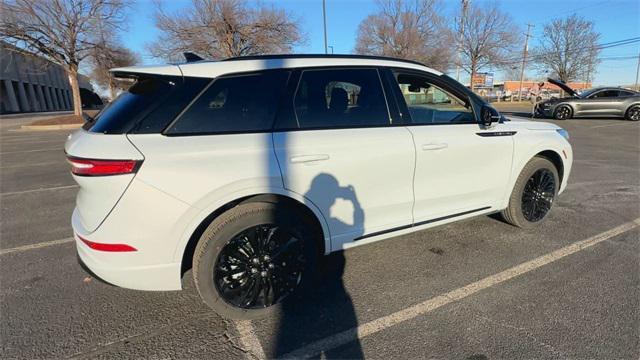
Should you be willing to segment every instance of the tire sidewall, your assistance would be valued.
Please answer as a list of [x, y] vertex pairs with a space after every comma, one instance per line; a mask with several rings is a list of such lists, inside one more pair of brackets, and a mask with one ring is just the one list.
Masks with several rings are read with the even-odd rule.
[[[532, 228], [545, 221], [553, 207], [557, 198], [558, 192], [560, 185], [560, 181], [557, 169], [552, 162], [544, 158], [538, 157], [534, 157], [523, 169], [514, 188], [510, 201], [511, 213], [515, 216], [513, 220], [517, 222], [519, 227], [528, 228]], [[534, 222], [529, 221], [524, 217], [522, 209], [522, 199], [525, 186], [534, 173], [542, 169], [547, 169], [553, 174], [554, 180], [554, 197], [551, 208], [549, 210], [541, 220]]]
[[[270, 203], [250, 203], [240, 205], [217, 218], [203, 234], [194, 255], [194, 279], [199, 293], [203, 301], [216, 312], [224, 317], [236, 319], [254, 319], [268, 316], [281, 311], [283, 304], [293, 298], [296, 293], [302, 293], [310, 287], [316, 277], [318, 252], [313, 236], [305, 220], [294, 212], [282, 206]], [[306, 262], [301, 282], [297, 289], [282, 301], [267, 308], [259, 309], [245, 309], [237, 307], [225, 301], [219, 293], [214, 283], [214, 269], [220, 253], [230, 240], [245, 229], [267, 223], [273, 223], [288, 227], [303, 241]]]

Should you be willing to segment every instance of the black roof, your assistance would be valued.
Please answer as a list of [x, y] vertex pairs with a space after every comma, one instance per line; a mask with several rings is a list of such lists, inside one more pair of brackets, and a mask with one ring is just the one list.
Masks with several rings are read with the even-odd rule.
[[402, 62], [425, 66], [424, 64], [416, 61], [383, 56], [365, 55], [337, 54], [273, 54], [269, 55], [257, 55], [234, 57], [226, 58], [219, 61], [255, 60], [285, 59], [296, 59], [319, 58], [331, 58], [360, 59], [385, 60]]

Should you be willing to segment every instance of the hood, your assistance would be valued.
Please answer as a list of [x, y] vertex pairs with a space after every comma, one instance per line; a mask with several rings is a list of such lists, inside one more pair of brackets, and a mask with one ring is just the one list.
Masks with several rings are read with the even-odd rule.
[[530, 130], [555, 130], [560, 128], [560, 127], [552, 123], [536, 121], [533, 121], [529, 119], [520, 117], [513, 117], [507, 116], [510, 121], [509, 125], [513, 127], [514, 129], [518, 128], [522, 128]]
[[555, 85], [559, 87], [569, 94], [571, 96], [577, 97], [578, 95], [575, 91], [562, 81], [553, 79], [552, 78], [548, 78], [548, 82]]

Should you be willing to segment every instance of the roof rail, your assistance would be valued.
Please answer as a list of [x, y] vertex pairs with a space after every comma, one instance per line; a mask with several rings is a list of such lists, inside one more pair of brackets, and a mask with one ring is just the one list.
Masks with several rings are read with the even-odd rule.
[[257, 60], [282, 59], [293, 59], [316, 58], [335, 58], [358, 59], [364, 59], [383, 60], [405, 62], [423, 66], [427, 66], [422, 63], [417, 61], [383, 56], [365, 55], [334, 54], [270, 54], [268, 55], [256, 55], [233, 57], [223, 59], [219, 61]]

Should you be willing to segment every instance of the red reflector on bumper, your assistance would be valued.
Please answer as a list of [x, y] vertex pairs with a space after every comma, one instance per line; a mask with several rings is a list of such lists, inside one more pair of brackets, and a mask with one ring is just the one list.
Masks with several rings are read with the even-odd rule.
[[99, 243], [93, 242], [78, 236], [79, 239], [93, 250], [109, 252], [133, 252], [138, 250], [133, 247], [126, 244], [113, 244]]

